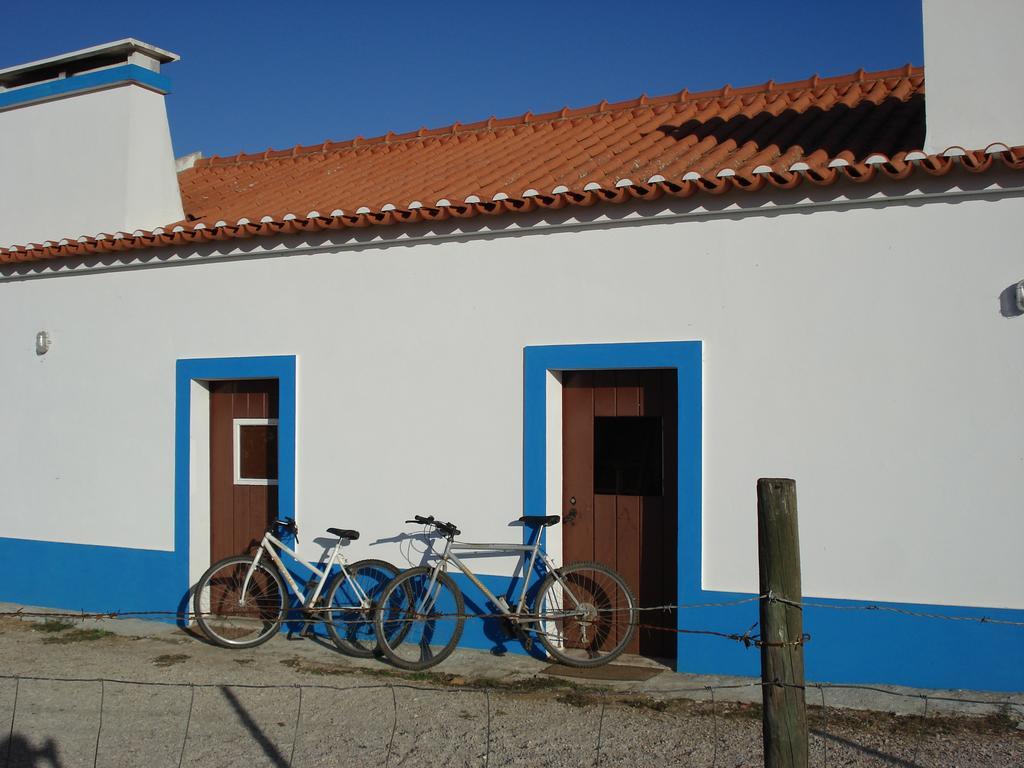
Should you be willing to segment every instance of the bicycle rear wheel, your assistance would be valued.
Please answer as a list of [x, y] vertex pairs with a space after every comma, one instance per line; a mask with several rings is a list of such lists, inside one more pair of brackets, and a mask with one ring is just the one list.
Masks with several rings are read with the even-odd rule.
[[254, 559], [250, 556], [235, 556], [220, 561], [211, 566], [198, 581], [193, 598], [193, 615], [205, 635], [214, 643], [228, 648], [250, 648], [266, 642], [278, 631], [285, 614], [286, 592], [277, 569], [260, 561], [246, 585], [245, 580]]
[[448, 574], [440, 571], [433, 580], [433, 568], [422, 566], [403, 572], [385, 587], [375, 615], [375, 629], [380, 650], [393, 665], [406, 670], [423, 670], [438, 664], [453, 652], [462, 634], [464, 621], [464, 603], [462, 593]]
[[535, 630], [546, 651], [561, 664], [577, 667], [596, 667], [610, 662], [624, 651], [635, 633], [638, 613], [634, 596], [621, 576], [605, 566], [591, 562], [582, 562], [569, 565], [547, 575], [539, 590], [536, 602], [537, 623]]
[[[345, 571], [338, 572], [326, 589], [326, 608], [324, 619], [328, 632], [338, 649], [345, 654], [361, 658], [371, 658], [377, 650], [377, 638], [374, 626], [374, 610], [385, 588], [399, 574], [399, 569], [390, 563], [375, 559], [366, 559], [346, 567], [350, 578], [346, 578]], [[354, 581], [370, 601], [368, 606], [361, 605], [360, 593], [353, 585]]]

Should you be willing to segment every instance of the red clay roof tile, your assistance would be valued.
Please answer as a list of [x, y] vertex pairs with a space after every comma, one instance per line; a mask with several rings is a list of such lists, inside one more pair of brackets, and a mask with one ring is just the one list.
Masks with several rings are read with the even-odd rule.
[[902, 69], [793, 82], [668, 95], [554, 111], [411, 132], [200, 160], [178, 175], [187, 221], [169, 224], [161, 230], [0, 249], [0, 263], [113, 253], [129, 250], [395, 223], [409, 223], [641, 199], [743, 190], [753, 192], [771, 186], [790, 189], [805, 180], [824, 186], [843, 178], [865, 183], [879, 177], [902, 179], [917, 167], [932, 175], [944, 175], [956, 163], [975, 173], [989, 169], [997, 157], [1009, 168], [1024, 169], [1024, 150], [1001, 147], [999, 152], [972, 151], [959, 156], [908, 154], [924, 144], [924, 71], [908, 66]]

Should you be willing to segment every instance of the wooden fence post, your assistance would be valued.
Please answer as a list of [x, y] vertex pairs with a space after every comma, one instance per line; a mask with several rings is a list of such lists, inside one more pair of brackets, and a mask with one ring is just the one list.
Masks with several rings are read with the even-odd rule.
[[[761, 664], [762, 672], [764, 768], [808, 768], [808, 750], [804, 670], [802, 608], [763, 597], [760, 603]], [[762, 478], [757, 481], [758, 532], [760, 593], [800, 603], [802, 599], [795, 481], [791, 479]]]

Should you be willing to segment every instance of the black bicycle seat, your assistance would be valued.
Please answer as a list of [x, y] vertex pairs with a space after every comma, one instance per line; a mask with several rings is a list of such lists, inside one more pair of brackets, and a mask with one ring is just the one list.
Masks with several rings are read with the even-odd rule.
[[358, 540], [360, 535], [358, 531], [345, 529], [333, 528], [328, 528], [327, 532], [332, 534], [340, 538], [351, 540]]
[[547, 516], [531, 515], [519, 517], [519, 521], [529, 525], [537, 525], [550, 526], [558, 523], [561, 519], [559, 515], [549, 515]]

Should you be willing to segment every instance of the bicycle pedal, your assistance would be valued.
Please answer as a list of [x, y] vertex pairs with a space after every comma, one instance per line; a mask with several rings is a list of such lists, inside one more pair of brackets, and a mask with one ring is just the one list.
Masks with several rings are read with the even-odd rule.
[[503, 639], [510, 640], [518, 637], [520, 630], [513, 622], [507, 619], [502, 619], [500, 622], [500, 626]]
[[518, 624], [509, 622], [510, 628], [514, 636], [523, 646], [526, 651], [532, 651], [533, 639], [532, 635], [528, 633]]

